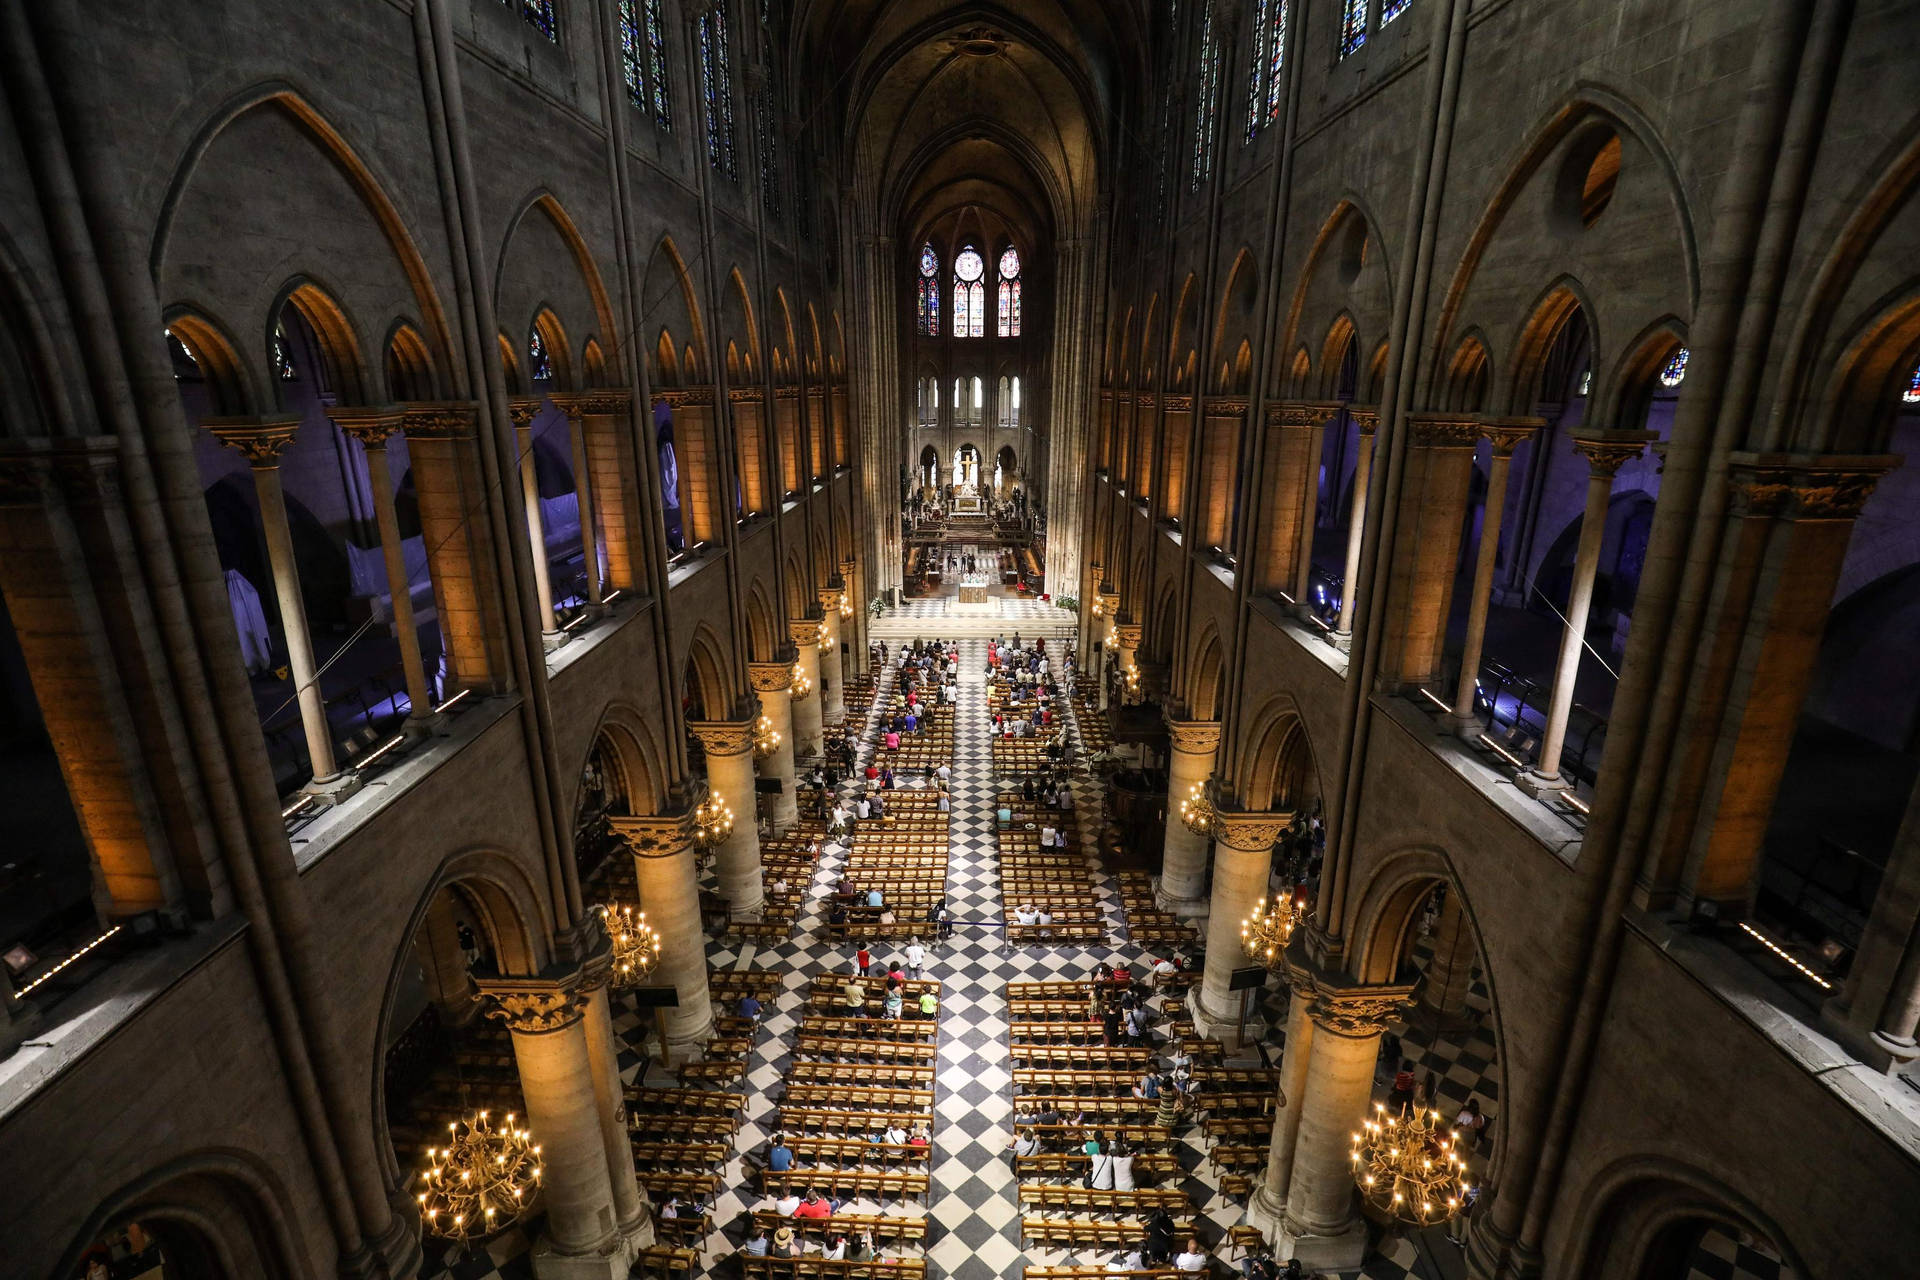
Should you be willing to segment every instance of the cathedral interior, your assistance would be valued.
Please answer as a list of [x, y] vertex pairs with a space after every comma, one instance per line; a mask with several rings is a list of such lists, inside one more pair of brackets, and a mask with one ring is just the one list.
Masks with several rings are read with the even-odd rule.
[[0, 1280], [1068, 1280], [1210, 1273], [1221, 1280], [1848, 1280], [1916, 1273], [1920, 1172], [1920, 94], [1912, 0], [717, 0], [3, 0], [0, 21], [0, 1035]]

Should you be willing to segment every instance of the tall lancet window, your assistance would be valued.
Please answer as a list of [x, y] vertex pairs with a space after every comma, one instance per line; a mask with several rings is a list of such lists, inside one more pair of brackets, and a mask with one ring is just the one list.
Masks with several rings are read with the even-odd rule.
[[939, 336], [940, 298], [941, 288], [938, 279], [940, 258], [929, 242], [923, 246], [919, 261], [919, 277], [917, 282], [916, 327], [919, 334], [932, 337]]
[[737, 178], [735, 150], [735, 126], [730, 58], [730, 40], [725, 3], [718, 3], [700, 16], [698, 28], [702, 83], [708, 139], [708, 155], [711, 166], [730, 180]]
[[1019, 337], [1021, 333], [1021, 300], [1020, 259], [1016, 249], [1010, 244], [999, 257], [999, 281], [998, 290], [997, 337]]
[[984, 259], [972, 245], [968, 245], [957, 255], [954, 266], [954, 305], [953, 336], [957, 338], [980, 338], [984, 332]]
[[1210, 8], [1204, 15], [1197, 83], [1194, 138], [1190, 190], [1196, 192], [1212, 176], [1215, 139], [1214, 118], [1219, 96], [1221, 49], [1212, 21], [1212, 13]]

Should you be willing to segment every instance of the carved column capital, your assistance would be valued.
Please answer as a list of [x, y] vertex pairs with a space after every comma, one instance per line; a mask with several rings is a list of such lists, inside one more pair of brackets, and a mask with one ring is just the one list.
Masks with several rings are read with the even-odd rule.
[[750, 687], [757, 693], [772, 693], [788, 691], [792, 682], [792, 669], [791, 662], [747, 663]]
[[1214, 838], [1226, 847], [1245, 852], [1267, 852], [1285, 829], [1290, 825], [1295, 815], [1290, 811], [1262, 811], [1223, 809], [1215, 806]]
[[1184, 721], [1168, 718], [1166, 721], [1173, 749], [1188, 754], [1213, 754], [1217, 749], [1222, 728], [1218, 721]]
[[1265, 409], [1265, 420], [1268, 426], [1286, 429], [1300, 429], [1318, 427], [1331, 420], [1340, 411], [1341, 403], [1336, 401], [1282, 400], [1268, 403]]
[[824, 621], [815, 617], [789, 620], [789, 634], [794, 643], [801, 646], [812, 645], [817, 646], [824, 632]]
[[693, 842], [693, 811], [704, 796], [689, 796], [687, 810], [676, 814], [647, 816], [609, 815], [609, 828], [625, 842], [632, 855], [638, 858], [671, 858], [691, 850]]
[[1366, 1037], [1380, 1034], [1396, 1016], [1406, 1008], [1414, 990], [1413, 986], [1332, 987], [1317, 978], [1312, 982], [1308, 1013], [1319, 1028], [1344, 1037]]
[[1131, 622], [1116, 624], [1114, 629], [1117, 643], [1120, 647], [1137, 650], [1142, 642], [1143, 634], [1143, 624]]
[[578, 972], [559, 980], [536, 978], [498, 978], [477, 982], [480, 991], [489, 1001], [488, 1016], [500, 1020], [516, 1035], [538, 1035], [559, 1032], [579, 1022], [584, 1016], [587, 1000], [579, 984]]
[[1798, 521], [1856, 519], [1881, 478], [1903, 461], [1898, 455], [1812, 455], [1735, 453], [1730, 458], [1729, 482], [1734, 513], [1741, 515], [1775, 515]]
[[709, 384], [683, 387], [662, 389], [655, 392], [656, 398], [667, 403], [672, 409], [711, 407], [715, 402], [714, 388]]
[[1412, 442], [1417, 446], [1433, 449], [1471, 449], [1475, 447], [1482, 433], [1482, 423], [1474, 415], [1451, 413], [1415, 413], [1409, 417]]
[[752, 747], [754, 721], [750, 720], [734, 721], [688, 721], [688, 729], [699, 741], [708, 756], [730, 757], [748, 753]]
[[292, 445], [301, 420], [298, 415], [277, 415], [268, 417], [219, 417], [203, 419], [202, 425], [224, 444], [240, 452], [255, 470], [277, 469], [279, 457]]
[[1544, 419], [1536, 417], [1488, 417], [1482, 419], [1482, 433], [1491, 443], [1493, 454], [1497, 457], [1510, 457], [1520, 444], [1530, 438], [1544, 426]]
[[1377, 405], [1356, 405], [1348, 405], [1348, 414], [1356, 425], [1359, 435], [1364, 439], [1371, 438], [1376, 432], [1379, 421], [1379, 410]]
[[1248, 400], [1243, 396], [1212, 396], [1205, 399], [1203, 409], [1203, 417], [1243, 420], [1248, 410]]
[[357, 440], [368, 450], [383, 448], [390, 437], [405, 429], [405, 409], [399, 405], [373, 406], [347, 405], [332, 405], [325, 409], [327, 416], [341, 431]]
[[477, 418], [477, 404], [469, 401], [434, 401], [430, 402], [409, 402], [402, 405], [404, 430], [408, 438], [458, 440], [471, 439], [475, 434]]
[[517, 429], [528, 429], [539, 410], [541, 403], [541, 397], [510, 397], [508, 407], [513, 426]]
[[1622, 466], [1642, 455], [1648, 442], [1655, 438], [1654, 433], [1646, 431], [1617, 431], [1583, 432], [1576, 431], [1569, 435], [1574, 449], [1588, 460], [1591, 477], [1614, 476]]

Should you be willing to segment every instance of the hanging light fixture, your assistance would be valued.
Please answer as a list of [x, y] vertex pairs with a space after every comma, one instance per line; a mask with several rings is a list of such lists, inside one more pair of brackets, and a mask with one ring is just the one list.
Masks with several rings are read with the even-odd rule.
[[853, 611], [849, 592], [843, 590], [840, 594], [838, 609], [842, 620], [851, 618]]
[[612, 945], [613, 955], [611, 981], [616, 988], [628, 989], [638, 986], [659, 961], [661, 946], [657, 933], [647, 922], [645, 913], [636, 911], [631, 905], [619, 906], [600, 905], [595, 908], [600, 914]]
[[725, 840], [733, 831], [734, 815], [724, 800], [710, 793], [695, 810], [693, 816], [693, 842], [696, 848], [703, 850], [710, 848]]
[[757, 718], [753, 729], [752, 752], [755, 760], [763, 760], [773, 755], [778, 749], [783, 737], [774, 727], [770, 717], [763, 714]]
[[813, 681], [805, 674], [803, 665], [797, 662], [792, 666], [790, 694], [793, 699], [797, 701], [805, 699], [813, 690]]
[[1179, 812], [1181, 822], [1192, 832], [1203, 837], [1210, 837], [1214, 811], [1213, 805], [1206, 793], [1205, 781], [1194, 783], [1187, 797], [1181, 801]]
[[1271, 900], [1256, 903], [1250, 916], [1241, 925], [1243, 949], [1250, 959], [1257, 960], [1271, 970], [1284, 965], [1284, 952], [1299, 921], [1304, 913], [1303, 905], [1288, 895], [1274, 895]]
[[497, 1127], [484, 1109], [465, 1121], [448, 1122], [448, 1145], [429, 1148], [417, 1198], [426, 1232], [463, 1245], [504, 1229], [527, 1211], [542, 1177], [541, 1148], [510, 1112]]
[[1405, 1115], [1390, 1114], [1382, 1103], [1374, 1103], [1374, 1113], [1353, 1136], [1350, 1161], [1358, 1189], [1370, 1205], [1381, 1214], [1417, 1226], [1437, 1225], [1460, 1213], [1468, 1190], [1466, 1161], [1459, 1153], [1454, 1132], [1443, 1127], [1440, 1111], [1416, 1109]]

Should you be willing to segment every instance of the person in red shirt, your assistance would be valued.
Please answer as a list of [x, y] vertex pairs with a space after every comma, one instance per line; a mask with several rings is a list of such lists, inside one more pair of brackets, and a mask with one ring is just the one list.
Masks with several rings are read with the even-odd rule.
[[800, 1218], [824, 1219], [832, 1216], [832, 1206], [820, 1196], [817, 1190], [809, 1188], [805, 1201], [794, 1210], [793, 1217]]
[[1388, 1110], [1394, 1112], [1403, 1114], [1412, 1102], [1417, 1082], [1413, 1062], [1409, 1059], [1403, 1059], [1394, 1078], [1392, 1090], [1387, 1101]]
[[857, 949], [856, 961], [860, 976], [869, 976], [871, 957], [869, 949], [864, 944]]

